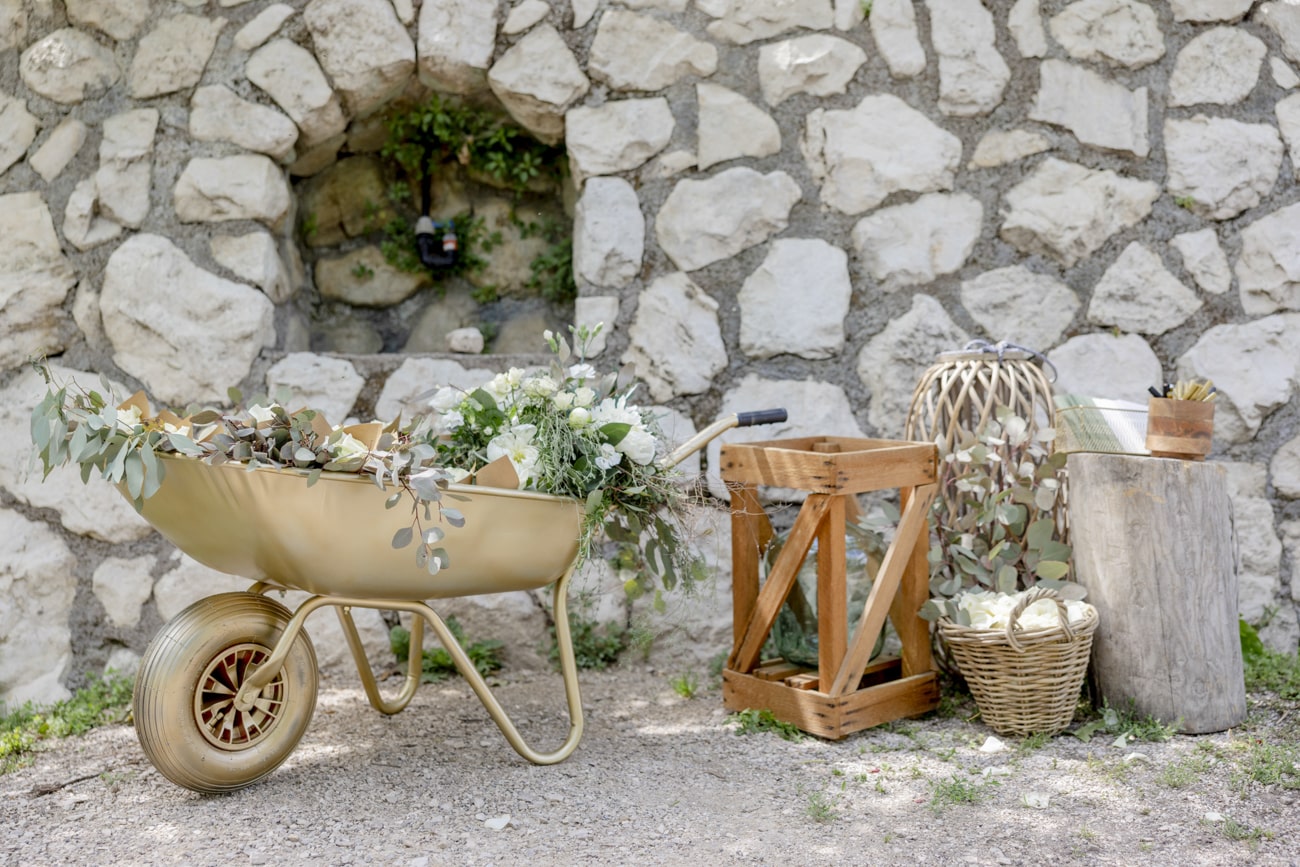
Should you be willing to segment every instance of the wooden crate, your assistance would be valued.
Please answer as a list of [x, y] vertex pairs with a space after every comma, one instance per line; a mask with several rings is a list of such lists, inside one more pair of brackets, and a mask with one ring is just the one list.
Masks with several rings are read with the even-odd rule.
[[[899, 718], [918, 715], [938, 706], [939, 690], [931, 652], [929, 625], [916, 614], [928, 597], [928, 511], [936, 492], [937, 449], [933, 444], [856, 438], [812, 437], [722, 446], [719, 470], [731, 493], [734, 645], [723, 674], [724, 706], [733, 712], [759, 707], [808, 733], [832, 739]], [[847, 620], [845, 524], [857, 514], [857, 494], [892, 488], [900, 489], [901, 515], [895, 538], [884, 557], [850, 642]], [[818, 669], [814, 672], [783, 661], [760, 661], [761, 651], [815, 538], [817, 542]], [[774, 531], [757, 495], [759, 486], [799, 489], [808, 493], [785, 543], [760, 588], [759, 566]], [[900, 656], [871, 661], [869, 657], [888, 615], [901, 641]]]

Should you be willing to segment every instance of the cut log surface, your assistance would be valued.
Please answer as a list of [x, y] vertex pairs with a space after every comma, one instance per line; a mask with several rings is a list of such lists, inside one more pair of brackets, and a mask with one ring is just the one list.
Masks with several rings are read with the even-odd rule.
[[1238, 607], [1232, 515], [1224, 470], [1215, 464], [1160, 458], [1076, 452], [1068, 457], [1069, 513], [1077, 580], [1088, 589], [1088, 600], [1098, 609], [1099, 625], [1094, 636], [1091, 667], [1094, 683], [1110, 706], [1152, 716], [1187, 733], [1219, 732], [1244, 722], [1246, 706], [1238, 623]]

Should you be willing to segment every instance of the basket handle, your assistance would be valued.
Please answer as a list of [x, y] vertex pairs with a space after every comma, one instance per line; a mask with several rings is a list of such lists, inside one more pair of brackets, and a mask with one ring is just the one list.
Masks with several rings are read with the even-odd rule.
[[1024, 652], [1024, 648], [1014, 635], [1019, 625], [1017, 620], [1026, 609], [1042, 599], [1050, 599], [1055, 601], [1061, 627], [1065, 634], [1067, 641], [1071, 642], [1075, 641], [1075, 635], [1070, 627], [1067, 607], [1056, 591], [1050, 588], [1035, 586], [1028, 591], [1011, 611], [1006, 628], [1006, 637], [1012, 648], [1019, 652]]

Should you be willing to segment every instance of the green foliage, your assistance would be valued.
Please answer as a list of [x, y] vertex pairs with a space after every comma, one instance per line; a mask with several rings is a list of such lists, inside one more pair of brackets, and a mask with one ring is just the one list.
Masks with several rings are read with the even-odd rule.
[[104, 677], [93, 677], [85, 687], [78, 689], [72, 697], [45, 707], [38, 707], [29, 702], [0, 715], [0, 774], [7, 773], [22, 765], [26, 757], [43, 740], [79, 735], [97, 726], [125, 721], [131, 705], [134, 678], [111, 673]]
[[808, 793], [804, 811], [807, 816], [815, 822], [822, 823], [829, 823], [835, 820], [838, 816], [837, 808], [838, 800], [836, 796], [821, 790], [817, 790]]
[[[453, 264], [438, 271], [434, 276], [443, 278], [480, 272], [487, 266], [487, 260], [482, 254], [490, 252], [493, 247], [501, 243], [500, 232], [487, 234], [483, 218], [463, 213], [450, 218], [458, 239], [459, 252]], [[388, 263], [399, 270], [409, 273], [427, 273], [428, 269], [419, 259], [413, 220], [395, 217], [383, 227], [384, 237], [380, 244], [380, 249]]]
[[1190, 210], [1195, 204], [1195, 199], [1189, 195], [1187, 196], [1181, 196], [1174, 199], [1175, 204], [1179, 207]]
[[572, 301], [577, 292], [572, 270], [572, 241], [569, 227], [549, 216], [539, 222], [520, 223], [521, 237], [526, 238], [539, 236], [550, 246], [530, 262], [531, 277], [526, 285], [548, 301], [559, 303]]
[[1168, 725], [1149, 715], [1139, 715], [1130, 700], [1128, 708], [1116, 708], [1105, 703], [1098, 717], [1071, 732], [1082, 741], [1087, 742], [1096, 734], [1103, 733], [1115, 736], [1115, 745], [1124, 747], [1129, 741], [1161, 742], [1169, 740], [1177, 732], [1177, 725]]
[[[623, 652], [627, 649], [629, 637], [627, 629], [611, 622], [602, 624], [588, 618], [570, 617], [570, 634], [572, 639], [576, 665], [581, 670], [603, 670], [616, 663]], [[554, 624], [549, 631], [551, 642], [548, 659], [555, 665], [559, 665], [559, 650]]]
[[1300, 789], [1300, 748], [1292, 743], [1272, 743], [1261, 738], [1251, 737], [1235, 743], [1237, 753], [1234, 757], [1238, 770], [1234, 777], [1234, 785], [1243, 799], [1249, 797], [1251, 785], [1276, 786], [1286, 789]]
[[728, 719], [736, 725], [735, 734], [746, 735], [764, 732], [773, 733], [788, 741], [797, 742], [804, 740], [804, 734], [796, 725], [776, 719], [769, 709], [747, 709], [731, 715]]
[[372, 278], [375, 273], [373, 269], [364, 262], [358, 262], [351, 270], [352, 276], [359, 280], [368, 280]]
[[[480, 674], [487, 675], [499, 670], [502, 666], [503, 642], [496, 640], [467, 641], [462, 627], [455, 617], [448, 617], [445, 622], [448, 628]], [[453, 674], [459, 673], [450, 654], [442, 645], [422, 649], [422, 682], [429, 683], [440, 681]], [[410, 632], [403, 627], [393, 627], [390, 631], [390, 648], [399, 662], [406, 662], [410, 653]]]
[[675, 693], [685, 699], [692, 699], [700, 692], [700, 685], [697, 677], [694, 672], [687, 671], [680, 674], [672, 678], [670, 683]]
[[1239, 628], [1246, 688], [1252, 692], [1265, 691], [1273, 693], [1283, 700], [1291, 701], [1300, 700], [1300, 655], [1282, 653], [1270, 650], [1261, 642], [1255, 629], [1243, 620], [1239, 620]]
[[941, 496], [937, 498], [930, 519], [938, 541], [929, 551], [931, 601], [921, 610], [921, 616], [933, 621], [946, 614], [966, 626], [970, 619], [951, 600], [969, 588], [1011, 594], [1044, 582], [1067, 598], [1082, 598], [1066, 580], [1072, 549], [1061, 540], [1055, 512], [1064, 487], [1066, 455], [1047, 451], [1054, 434], [1049, 430], [1030, 431], [1029, 424], [1004, 406], [981, 433], [969, 436], [941, 458]]
[[980, 785], [961, 779], [954, 775], [947, 780], [935, 781], [931, 783], [932, 794], [928, 805], [935, 814], [941, 813], [951, 806], [980, 804], [989, 797], [988, 787], [996, 783]]

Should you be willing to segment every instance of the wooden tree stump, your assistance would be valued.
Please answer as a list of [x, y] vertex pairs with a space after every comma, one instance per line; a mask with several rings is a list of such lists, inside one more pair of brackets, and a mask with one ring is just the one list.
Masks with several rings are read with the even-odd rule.
[[1238, 623], [1238, 592], [1231, 508], [1224, 469], [1211, 463], [1108, 454], [1076, 453], [1069, 456], [1069, 513], [1077, 578], [1088, 590], [1088, 600], [1098, 609], [1099, 625], [1094, 636], [1091, 666], [1094, 683], [1110, 706], [1152, 716], [1187, 733], [1222, 731], [1244, 721], [1246, 706]]

